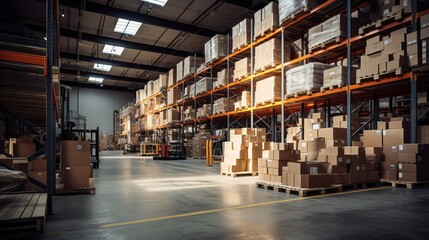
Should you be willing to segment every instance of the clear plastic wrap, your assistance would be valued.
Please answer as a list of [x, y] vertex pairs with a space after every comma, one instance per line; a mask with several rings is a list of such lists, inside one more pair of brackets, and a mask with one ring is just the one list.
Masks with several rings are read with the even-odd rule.
[[182, 80], [184, 76], [183, 74], [183, 70], [184, 66], [183, 61], [179, 61], [181, 62], [177, 63], [176, 68], [176, 82]]
[[0, 166], [0, 192], [8, 192], [13, 190], [24, 186], [27, 182], [27, 176], [23, 172], [15, 170], [10, 170]]
[[169, 87], [175, 84], [176, 82], [176, 70], [177, 69], [173, 68], [169, 70], [168, 75], [168, 87]]
[[[197, 95], [201, 93], [206, 92], [212, 89], [212, 80], [210, 77], [207, 77], [203, 78], [196, 83], [196, 95]], [[216, 80], [215, 77], [213, 80]]]
[[329, 40], [340, 37], [347, 37], [347, 31], [346, 18], [339, 14], [314, 27], [309, 30], [308, 46], [310, 50], [311, 49], [320, 44]]
[[291, 18], [291, 14], [297, 15], [298, 13], [303, 12], [306, 10], [308, 10], [317, 6], [322, 2], [324, 2], [325, 1], [317, 0], [279, 0], [279, 22], [282, 23]]
[[334, 67], [334, 66], [326, 64], [314, 62], [315, 63], [311, 63], [293, 68], [287, 71], [286, 72], [286, 79], [287, 79], [286, 83], [287, 87], [286, 89], [287, 95], [298, 93], [306, 91], [319, 91], [321, 86], [323, 85], [323, 71], [326, 69]]

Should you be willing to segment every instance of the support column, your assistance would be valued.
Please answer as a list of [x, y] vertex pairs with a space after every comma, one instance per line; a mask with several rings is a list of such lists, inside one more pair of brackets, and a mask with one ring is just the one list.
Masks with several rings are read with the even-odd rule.
[[350, 88], [351, 80], [351, 44], [350, 40], [351, 36], [351, 0], [347, 0], [347, 146], [351, 146], [351, 139], [352, 135], [351, 128], [351, 92]]

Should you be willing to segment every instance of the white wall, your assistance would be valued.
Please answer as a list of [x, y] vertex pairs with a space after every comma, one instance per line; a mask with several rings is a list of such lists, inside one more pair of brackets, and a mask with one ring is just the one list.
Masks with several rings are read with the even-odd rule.
[[70, 110], [75, 111], [79, 114], [87, 117], [87, 129], [93, 129], [100, 128], [100, 133], [106, 131], [110, 134], [113, 134], [113, 114], [114, 110], [118, 110], [129, 102], [133, 102], [135, 94], [131, 92], [116, 91], [78, 87], [72, 87], [70, 94]]

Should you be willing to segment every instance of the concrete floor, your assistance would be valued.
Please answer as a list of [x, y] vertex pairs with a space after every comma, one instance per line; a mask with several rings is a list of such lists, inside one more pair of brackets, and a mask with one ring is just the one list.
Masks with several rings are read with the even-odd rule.
[[416, 189], [412, 190], [400, 188], [382, 188], [302, 199], [297, 196], [255, 188], [256, 177], [232, 178], [218, 175], [219, 165], [210, 168], [205, 166], [204, 160], [169, 161], [155, 161], [130, 155], [122, 156], [121, 152], [102, 152], [100, 168], [94, 171], [96, 195], [79, 195], [59, 196], [54, 198], [54, 214], [48, 217], [45, 231], [42, 235], [31, 230], [15, 232], [0, 232], [0, 239], [104, 239], [108, 240], [155, 239], [300, 239], [429, 239], [429, 188]]

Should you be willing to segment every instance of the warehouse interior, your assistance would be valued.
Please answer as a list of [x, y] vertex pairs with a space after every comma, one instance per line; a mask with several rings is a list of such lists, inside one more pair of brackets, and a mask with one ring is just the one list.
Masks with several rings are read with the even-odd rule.
[[0, 2], [0, 228], [2, 239], [207, 239], [343, 239], [426, 239], [429, 214], [424, 205], [429, 199], [429, 62], [429, 2], [425, 0], [305, 0], [247, 0], [243, 1], [221, 0], [130, 0], [126, 1], [104, 0], [7, 0]]

